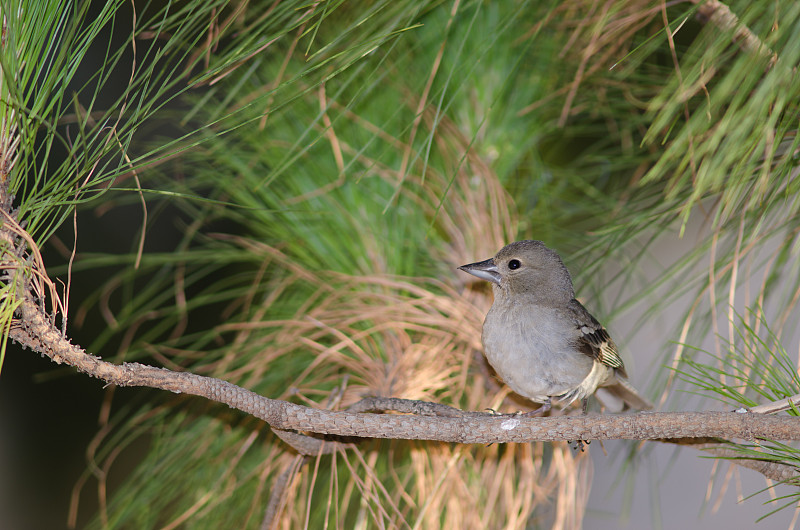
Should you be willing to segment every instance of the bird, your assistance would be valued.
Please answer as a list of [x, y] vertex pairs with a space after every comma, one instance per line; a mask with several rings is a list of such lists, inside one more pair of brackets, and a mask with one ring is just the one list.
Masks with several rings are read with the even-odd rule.
[[457, 267], [462, 271], [492, 283], [494, 301], [485, 318], [482, 330], [482, 341], [486, 358], [500, 379], [517, 394], [543, 406], [529, 414], [538, 416], [550, 410], [554, 399], [565, 408], [576, 400], [581, 400], [583, 412], [587, 411], [588, 398], [601, 387], [624, 402], [627, 408], [649, 410], [653, 406], [630, 384], [616, 345], [607, 331], [576, 298], [570, 274], [559, 255], [539, 240], [522, 240], [505, 245], [493, 258]]

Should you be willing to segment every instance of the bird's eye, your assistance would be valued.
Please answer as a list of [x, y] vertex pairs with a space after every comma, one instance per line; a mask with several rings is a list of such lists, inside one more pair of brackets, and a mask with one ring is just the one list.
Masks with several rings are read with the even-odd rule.
[[508, 267], [510, 270], [514, 270], [518, 269], [521, 265], [520, 261], [516, 259], [509, 260]]

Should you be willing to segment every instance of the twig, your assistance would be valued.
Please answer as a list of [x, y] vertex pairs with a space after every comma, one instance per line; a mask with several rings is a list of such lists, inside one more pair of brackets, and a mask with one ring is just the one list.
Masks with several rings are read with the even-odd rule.
[[727, 5], [717, 0], [690, 0], [694, 3], [698, 4], [697, 13], [702, 20], [709, 22], [724, 31], [734, 31], [733, 40], [743, 51], [769, 58], [769, 67], [773, 66], [778, 60], [777, 54], [766, 45], [748, 28], [740, 22], [738, 18]]
[[655, 440], [661, 442], [687, 446], [710, 453], [716, 458], [726, 459], [740, 466], [757, 471], [769, 479], [781, 482], [792, 482], [796, 484], [800, 476], [800, 470], [796, 467], [769, 459], [769, 455], [765, 454], [763, 460], [751, 455], [747, 455], [733, 448], [724, 446], [730, 443], [723, 439], [715, 438], [682, 438], [674, 439]]
[[302, 455], [299, 455], [293, 459], [281, 475], [277, 477], [273, 485], [269, 500], [261, 526], [261, 530], [273, 530], [278, 527], [279, 517], [286, 500], [286, 494], [290, 485], [302, 466], [308, 458]]
[[750, 408], [750, 412], [756, 413], [767, 414], [788, 410], [797, 405], [800, 404], [800, 394], [788, 398], [770, 403]]

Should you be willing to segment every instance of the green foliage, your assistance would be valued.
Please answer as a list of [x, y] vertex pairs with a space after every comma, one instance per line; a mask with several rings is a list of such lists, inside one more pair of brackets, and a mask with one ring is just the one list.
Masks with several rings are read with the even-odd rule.
[[[722, 357], [701, 350], [709, 360], [686, 359], [683, 361], [687, 368], [680, 370], [682, 378], [697, 388], [701, 389], [705, 395], [736, 406], [753, 407], [764, 402], [768, 403], [792, 397], [800, 394], [800, 378], [796, 367], [776, 335], [768, 325], [762, 311], [750, 310], [750, 316], [754, 322], [737, 315], [735, 326], [736, 336], [734, 341], [725, 341], [727, 353]], [[789, 414], [796, 415], [796, 409], [789, 409]]]
[[[666, 199], [687, 195], [681, 206], [684, 226], [691, 211], [706, 197], [717, 195], [721, 205], [716, 214], [715, 223], [722, 223], [744, 211], [762, 210], [770, 203], [797, 194], [797, 183], [790, 177], [797, 166], [796, 153], [797, 143], [795, 118], [800, 88], [791, 79], [789, 72], [800, 58], [800, 44], [789, 36], [800, 21], [800, 7], [793, 2], [778, 6], [748, 4], [739, 14], [740, 22], [764, 41], [761, 47], [743, 54], [731, 44], [739, 27], [722, 31], [716, 26], [706, 26], [681, 59], [681, 76], [674, 76], [658, 97], [651, 101], [648, 109], [653, 118], [644, 142], [660, 142], [666, 147], [659, 160], [642, 179], [643, 183], [658, 180], [666, 181]], [[769, 24], [780, 19], [781, 31], [773, 31]], [[794, 216], [797, 212], [792, 205], [785, 215]], [[685, 124], [676, 129], [674, 124], [685, 120]]]
[[[472, 357], [488, 295], [465, 287], [454, 266], [487, 257], [511, 239], [534, 237], [567, 254], [584, 293], [620, 292], [604, 313], [612, 317], [644, 301], [638, 322], [652, 320], [678, 302], [685, 317], [674, 339], [692, 345], [714, 331], [718, 308], [760, 304], [778, 306], [777, 331], [740, 320], [715, 365], [680, 347], [666, 364], [685, 362], [684, 379], [709, 394], [749, 406], [797, 393], [797, 377], [776, 337], [795, 312], [800, 280], [797, 268], [797, 85], [792, 71], [798, 61], [800, 10], [796, 4], [730, 3], [740, 22], [732, 28], [694, 18], [699, 8], [686, 4], [559, 2], [242, 2], [202, 1], [137, 5], [135, 24], [123, 16], [128, 3], [109, 1], [90, 17], [90, 3], [26, 1], [20, 10], [0, 0], [6, 26], [0, 88], [4, 150], [21, 217], [39, 245], [45, 242], [79, 204], [113, 206], [138, 200], [143, 185], [149, 210], [177, 204], [179, 220], [155, 218], [147, 230], [175, 221], [184, 235], [173, 253], [144, 253], [137, 268], [126, 267], [83, 304], [102, 308], [108, 324], [87, 348], [98, 354], [117, 347], [126, 360], [150, 356], [166, 366], [224, 378], [269, 396], [319, 406], [344, 406], [367, 393], [442, 401], [474, 409], [497, 405], [502, 396], [488, 391]], [[306, 466], [286, 508], [291, 523], [350, 526], [369, 517], [378, 524], [466, 527], [492, 516], [497, 525], [537, 519], [536, 503], [550, 496], [581, 513], [580, 491], [555, 488], [582, 464], [560, 448], [455, 448], [385, 441]], [[173, 399], [150, 407], [114, 430], [92, 456], [107, 465], [124, 445], [147, 435], [152, 447], [140, 466], [102, 509], [98, 525], [149, 527], [174, 523], [257, 527], [272, 484], [293, 459], [263, 425], [209, 405], [193, 409], [190, 400]], [[654, 247], [676, 232], [696, 237], [695, 245], [666, 264], [654, 257]], [[72, 271], [132, 263], [135, 256], [81, 255]], [[675, 390], [673, 374], [663, 370], [650, 383], [651, 394]], [[77, 72], [97, 48], [104, 59], [93, 75], [79, 79]], [[748, 47], [732, 37], [744, 27], [766, 47]], [[455, 468], [458, 479], [447, 496], [439, 481]], [[520, 488], [501, 496], [503, 472]], [[690, 232], [699, 216], [709, 220], [696, 235]], [[794, 458], [774, 444], [776, 460]], [[121, 90], [110, 83], [118, 77], [129, 80]], [[546, 470], [552, 487], [539, 485]]]
[[[800, 393], [800, 379], [796, 365], [789, 357], [779, 338], [770, 328], [762, 310], [749, 310], [747, 319], [738, 314], [735, 323], [736, 339], [727, 343], [727, 353], [722, 357], [704, 351], [702, 359], [684, 360], [685, 368], [678, 370], [682, 378], [704, 395], [735, 407], [752, 408], [762, 404], [776, 402], [789, 398], [789, 407], [785, 413], [800, 417], [800, 413], [794, 401]], [[752, 460], [775, 463], [800, 468], [800, 451], [791, 445], [769, 440], [761, 440], [756, 443], [730, 442], [724, 445], [737, 455], [725, 458], [731, 460]], [[778, 507], [761, 517], [759, 521], [783, 509], [795, 506], [800, 498], [800, 493], [791, 493], [780, 497], [771, 498], [764, 503], [781, 503]], [[751, 497], [772, 489], [768, 487], [751, 495]], [[796, 486], [797, 480], [790, 479], [785, 482]]]

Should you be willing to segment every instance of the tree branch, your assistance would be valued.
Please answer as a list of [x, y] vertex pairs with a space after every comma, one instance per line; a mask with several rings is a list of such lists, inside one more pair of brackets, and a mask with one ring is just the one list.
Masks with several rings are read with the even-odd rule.
[[[329, 435], [379, 438], [433, 440], [462, 443], [522, 443], [538, 441], [627, 439], [642, 440], [707, 437], [745, 439], [800, 440], [800, 419], [788, 416], [774, 416], [746, 413], [703, 412], [665, 413], [644, 413], [620, 415], [591, 415], [533, 418], [483, 413], [464, 413], [442, 416], [372, 414], [320, 410], [263, 397], [223, 380], [134, 363], [115, 365], [87, 353], [64, 338], [33, 301], [25, 296], [18, 309], [19, 321], [12, 326], [10, 337], [22, 345], [48, 356], [58, 363], [66, 363], [89, 375], [119, 386], [143, 386], [204, 397], [224, 404], [265, 421], [274, 429], [303, 431]], [[430, 411], [458, 409], [435, 405], [414, 405]], [[373, 410], [380, 408], [379, 401], [372, 400], [367, 408]], [[388, 404], [401, 404], [407, 408], [407, 400], [392, 400]]]
[[[61, 364], [65, 363], [88, 375], [119, 386], [141, 386], [200, 396], [229, 406], [267, 422], [280, 438], [302, 455], [325, 454], [346, 446], [353, 440], [342, 437], [433, 440], [460, 443], [522, 443], [542, 441], [627, 439], [652, 440], [691, 445], [723, 458], [734, 458], [736, 462], [777, 480], [797, 479], [797, 470], [791, 466], [749, 458], [724, 447], [727, 439], [800, 440], [800, 420], [794, 417], [730, 412], [645, 413], [621, 415], [585, 415], [550, 417], [527, 417], [463, 411], [446, 405], [395, 398], [366, 398], [343, 412], [316, 409], [264, 397], [223, 380], [134, 363], [112, 364], [88, 353], [68, 340], [63, 332], [55, 328], [55, 316], [47, 314], [43, 300], [47, 295], [43, 286], [35, 283], [36, 278], [46, 278], [38, 253], [33, 249], [36, 259], [26, 261], [31, 271], [21, 273], [32, 241], [9, 211], [10, 202], [0, 188], [0, 206], [5, 221], [0, 229], [0, 240], [4, 245], [0, 261], [3, 282], [14, 285], [15, 309], [8, 338]], [[370, 414], [376, 412], [396, 411], [404, 414]]]

